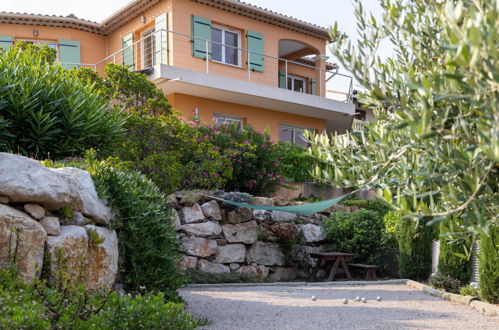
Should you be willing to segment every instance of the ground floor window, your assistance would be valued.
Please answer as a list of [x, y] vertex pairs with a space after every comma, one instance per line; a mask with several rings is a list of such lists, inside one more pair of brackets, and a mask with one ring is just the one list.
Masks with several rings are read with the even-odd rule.
[[243, 122], [242, 118], [235, 116], [228, 115], [222, 114], [215, 114], [213, 118], [214, 119], [215, 127], [218, 127], [225, 124], [225, 125], [232, 124], [238, 125], [242, 130], [243, 126]]
[[306, 130], [312, 131], [310, 129], [299, 127], [287, 125], [280, 125], [279, 135], [279, 139], [283, 142], [289, 142], [297, 145], [303, 147], [307, 147], [308, 143], [304, 140], [303, 135]]
[[58, 47], [58, 43], [57, 41], [43, 40], [37, 40], [21, 39], [17, 39], [17, 41], [21, 41], [21, 40], [29, 44], [40, 45], [45, 45], [56, 50], [56, 61], [58, 61], [59, 57]]

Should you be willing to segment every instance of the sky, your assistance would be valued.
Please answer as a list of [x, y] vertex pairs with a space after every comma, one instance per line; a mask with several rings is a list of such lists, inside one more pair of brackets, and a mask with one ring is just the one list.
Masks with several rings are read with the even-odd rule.
[[[357, 36], [356, 29], [356, 23], [351, 0], [308, 0], [304, 1], [292, 0], [245, 0], [246, 2], [312, 23], [325, 27], [329, 27], [337, 21], [341, 30], [355, 41]], [[0, 0], [0, 11], [42, 14], [57, 15], [66, 15], [73, 14], [80, 18], [88, 20], [100, 22], [131, 1], [129, 0], [88, 0], [84, 1], [64, 0]], [[364, 9], [368, 12], [372, 12], [376, 17], [379, 17], [381, 10], [377, 0], [363, 0]], [[349, 74], [344, 70], [340, 70], [341, 73]]]

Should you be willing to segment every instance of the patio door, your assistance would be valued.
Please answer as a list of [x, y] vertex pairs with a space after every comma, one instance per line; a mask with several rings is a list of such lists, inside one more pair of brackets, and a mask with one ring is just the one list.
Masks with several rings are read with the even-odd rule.
[[156, 44], [155, 40], [156, 36], [154, 33], [156, 29], [152, 28], [142, 33], [141, 35], [142, 43], [141, 41], [142, 57], [142, 69], [145, 69], [154, 65], [155, 52]]

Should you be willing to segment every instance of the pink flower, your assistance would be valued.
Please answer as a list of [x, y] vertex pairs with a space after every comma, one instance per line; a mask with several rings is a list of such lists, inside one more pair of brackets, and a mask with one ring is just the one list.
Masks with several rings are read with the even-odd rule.
[[251, 143], [249, 141], [245, 141], [244, 143], [245, 145], [249, 145]]

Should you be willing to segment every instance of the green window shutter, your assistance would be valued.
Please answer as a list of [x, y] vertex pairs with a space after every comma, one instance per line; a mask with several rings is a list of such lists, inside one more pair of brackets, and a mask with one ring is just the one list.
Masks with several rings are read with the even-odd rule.
[[167, 13], [164, 13], [156, 17], [155, 22], [155, 36], [154, 40], [155, 44], [155, 52], [154, 63], [155, 65], [160, 64], [168, 64], [167, 44], [168, 40], [168, 26]]
[[123, 60], [123, 65], [128, 66], [130, 71], [134, 71], [134, 59], [133, 55], [134, 49], [133, 45], [134, 39], [133, 33], [130, 33], [122, 38]]
[[[249, 56], [249, 66], [251, 70], [255, 71], [264, 72], [264, 56], [260, 55], [261, 54], [264, 54], [264, 38], [263, 34], [251, 31], [247, 31], [247, 47], [250, 52]], [[251, 52], [255, 52], [260, 54], [250, 53]]]
[[70, 40], [59, 40], [60, 60], [61, 65], [66, 69], [78, 68], [81, 62], [80, 53], [80, 41]]
[[285, 71], [283, 71], [279, 70], [279, 88], [283, 88], [286, 89], [286, 75]]
[[310, 81], [311, 89], [311, 93], [312, 95], [316, 95], [316, 78], [311, 78]]
[[0, 48], [7, 50], [9, 50], [13, 44], [13, 38], [10, 36], [0, 36]]
[[[211, 20], [193, 15], [191, 18], [192, 20], [192, 36], [196, 38], [192, 40], [192, 55], [199, 58], [206, 59], [207, 58], [206, 49], [206, 40], [211, 41]], [[208, 53], [211, 53], [211, 46], [209, 43], [208, 48]]]

